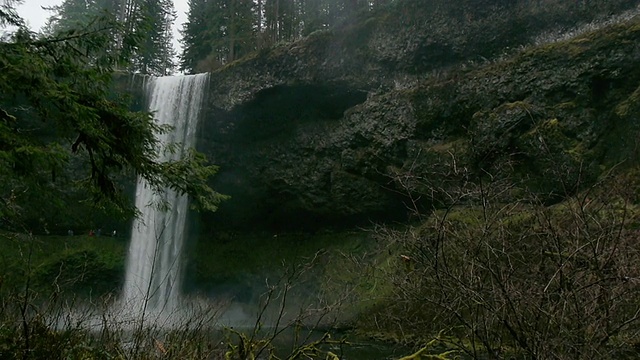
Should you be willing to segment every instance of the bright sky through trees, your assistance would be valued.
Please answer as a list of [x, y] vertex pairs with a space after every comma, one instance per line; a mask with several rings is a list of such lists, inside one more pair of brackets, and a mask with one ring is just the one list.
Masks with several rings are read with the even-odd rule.
[[[19, 13], [28, 23], [32, 30], [37, 31], [46, 23], [46, 21], [51, 14], [50, 12], [43, 9], [43, 7], [49, 7], [61, 4], [63, 0], [27, 0], [17, 7]], [[181, 47], [178, 41], [180, 37], [178, 31], [181, 27], [183, 23], [187, 21], [188, 4], [188, 0], [178, 0], [174, 2], [174, 7], [177, 13], [177, 19], [174, 25], [173, 32], [173, 41], [174, 47], [180, 54], [181, 50]]]

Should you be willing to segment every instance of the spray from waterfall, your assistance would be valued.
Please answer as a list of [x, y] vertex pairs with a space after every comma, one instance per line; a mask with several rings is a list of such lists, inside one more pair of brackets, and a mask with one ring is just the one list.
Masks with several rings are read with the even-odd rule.
[[[127, 261], [122, 303], [124, 315], [134, 321], [153, 323], [164, 321], [179, 313], [183, 248], [185, 236], [188, 198], [169, 189], [159, 193], [153, 191], [144, 179], [139, 179], [137, 183], [135, 204], [142, 215], [133, 222], [131, 239]], [[157, 161], [177, 160], [195, 145], [196, 132], [198, 125], [199, 114], [208, 80], [207, 74], [185, 76], [151, 77], [146, 80], [145, 85], [149, 110], [153, 112], [155, 121], [160, 125], [170, 125], [174, 130], [158, 136], [161, 148], [157, 150]], [[171, 152], [166, 149], [168, 144], [177, 144]]]

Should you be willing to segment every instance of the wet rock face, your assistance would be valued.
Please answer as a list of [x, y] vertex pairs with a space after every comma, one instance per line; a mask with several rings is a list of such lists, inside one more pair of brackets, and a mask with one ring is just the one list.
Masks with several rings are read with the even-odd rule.
[[[452, 28], [452, 38], [443, 38], [441, 32], [433, 32], [437, 23], [418, 22], [422, 2], [407, 1], [412, 15], [400, 21], [390, 15], [373, 18], [340, 31], [312, 34], [308, 39], [267, 51], [213, 73], [198, 145], [221, 170], [215, 179], [216, 190], [232, 196], [210, 220], [219, 226], [242, 228], [248, 226], [289, 229], [355, 224], [373, 219], [405, 219], [413, 205], [428, 206], [438, 205], [462, 181], [472, 181], [509, 163], [509, 175], [529, 184], [532, 190], [553, 198], [573, 183], [575, 192], [581, 184], [575, 182], [595, 179], [603, 164], [634, 156], [626, 150], [637, 132], [637, 109], [640, 49], [635, 40], [640, 33], [637, 19], [569, 41], [535, 47], [495, 62], [458, 66], [454, 64], [473, 58], [475, 49], [490, 41], [493, 50], [480, 52], [489, 57], [513, 39], [498, 39]], [[444, 28], [467, 21], [467, 30], [486, 24], [497, 15], [486, 13], [484, 18], [443, 24]], [[615, 150], [607, 143], [614, 138], [626, 148]], [[557, 171], [560, 163], [566, 178], [558, 180]]]
[[[207, 121], [202, 129], [200, 142], [213, 163], [221, 167], [215, 185], [219, 191], [231, 195], [232, 199], [223, 205], [216, 217], [224, 217], [227, 224], [240, 224], [249, 221], [277, 227], [286, 227], [290, 225], [313, 226], [318, 221], [344, 222], [355, 221], [373, 214], [385, 214], [396, 200], [378, 181], [385, 174], [379, 170], [396, 149], [388, 136], [393, 131], [373, 122], [362, 121], [368, 111], [374, 112], [371, 117], [376, 117], [381, 110], [376, 106], [364, 106], [370, 110], [358, 110], [366, 100], [366, 93], [345, 87], [281, 86], [259, 93], [254, 100], [229, 112], [210, 109], [217, 121]], [[379, 153], [384, 159], [372, 161], [373, 152]], [[385, 142], [370, 148], [377, 141], [372, 134]], [[389, 107], [390, 115], [401, 108]]]

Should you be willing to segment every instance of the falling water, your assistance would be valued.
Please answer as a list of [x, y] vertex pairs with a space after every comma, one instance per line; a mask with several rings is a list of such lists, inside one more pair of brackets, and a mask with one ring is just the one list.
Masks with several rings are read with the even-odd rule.
[[[153, 322], [171, 317], [178, 312], [181, 284], [181, 259], [185, 234], [185, 227], [188, 198], [168, 189], [161, 193], [154, 192], [144, 179], [138, 179], [135, 204], [142, 215], [133, 224], [127, 263], [123, 295], [124, 315], [138, 321]], [[150, 78], [145, 82], [145, 88], [149, 101], [149, 108], [158, 124], [172, 126], [174, 130], [159, 136], [161, 147], [158, 151], [157, 160], [162, 161], [177, 160], [194, 145], [199, 113], [208, 78], [207, 74]], [[178, 144], [174, 152], [166, 151], [166, 144]]]

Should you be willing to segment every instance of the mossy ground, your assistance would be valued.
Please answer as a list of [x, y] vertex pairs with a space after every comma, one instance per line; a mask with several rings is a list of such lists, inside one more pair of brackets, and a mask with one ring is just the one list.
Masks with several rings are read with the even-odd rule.
[[356, 230], [324, 231], [313, 234], [307, 233], [290, 233], [272, 234], [267, 232], [246, 234], [227, 232], [213, 235], [206, 239], [202, 239], [193, 247], [187, 269], [189, 287], [196, 291], [203, 291], [212, 296], [228, 296], [243, 303], [255, 303], [265, 291], [267, 284], [276, 284], [291, 280], [298, 297], [321, 297], [328, 302], [342, 302], [355, 312], [353, 298], [373, 298], [379, 294], [381, 286], [373, 275], [376, 261], [381, 256], [377, 253], [378, 243], [369, 231], [358, 229]]
[[[238, 300], [247, 302], [256, 301], [265, 289], [265, 280], [274, 285], [282, 278], [309, 266], [304, 278], [299, 278], [299, 287], [315, 293], [334, 294], [340, 293], [347, 285], [360, 287], [364, 292], [367, 288], [378, 291], [375, 278], [362, 278], [360, 266], [372, 256], [377, 244], [369, 232], [362, 230], [343, 230], [314, 233], [242, 233], [224, 232], [200, 239], [187, 254], [185, 274], [188, 292], [204, 293], [209, 296], [226, 295]], [[119, 292], [124, 276], [128, 240], [120, 237], [79, 235], [73, 236], [33, 236], [4, 232], [0, 236], [0, 291], [9, 291], [23, 288], [28, 280], [30, 288], [42, 294], [48, 294], [54, 291], [68, 291], [69, 294], [98, 296]]]
[[86, 235], [66, 236], [51, 235], [47, 236], [33, 236], [21, 234], [1, 232], [0, 240], [0, 291], [9, 291], [22, 288], [28, 283], [31, 289], [44, 294], [54, 291], [69, 291], [77, 295], [98, 295], [118, 290], [122, 280], [126, 250], [126, 239], [103, 236], [91, 236]]

